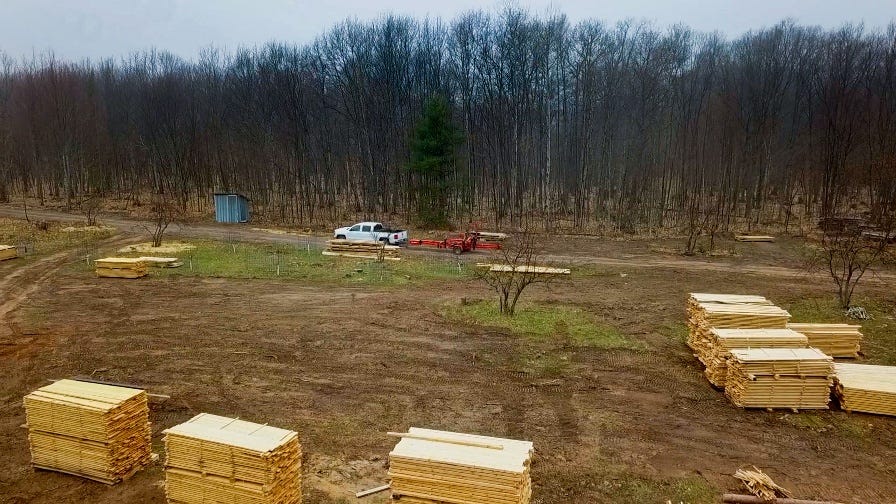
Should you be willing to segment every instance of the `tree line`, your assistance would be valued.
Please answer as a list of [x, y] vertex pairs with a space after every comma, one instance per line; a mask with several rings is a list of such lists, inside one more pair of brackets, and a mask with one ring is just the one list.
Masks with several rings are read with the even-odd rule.
[[[209, 48], [191, 62], [166, 52], [148, 51], [117, 60], [66, 62], [45, 54], [23, 61], [0, 57], [0, 202], [25, 196], [77, 206], [87, 195], [140, 200], [148, 195], [166, 195], [184, 209], [207, 209], [213, 190], [241, 191], [252, 199], [255, 213], [285, 224], [316, 225], [356, 216], [394, 218], [411, 224], [437, 185], [439, 213], [459, 225], [475, 219], [507, 227], [638, 232], [679, 227], [698, 234], [775, 225], [788, 227], [842, 210], [874, 214], [882, 175], [896, 171], [896, 23], [881, 31], [850, 24], [830, 31], [788, 21], [732, 39], [678, 25], [663, 29], [647, 23], [569, 22], [562, 14], [537, 16], [511, 7], [499, 13], [470, 12], [450, 21], [389, 16], [367, 23], [346, 20], [308, 45], [273, 43], [228, 53]], [[449, 166], [437, 170], [439, 180], [422, 180], [411, 152], [426, 102], [443, 100], [459, 134]]]

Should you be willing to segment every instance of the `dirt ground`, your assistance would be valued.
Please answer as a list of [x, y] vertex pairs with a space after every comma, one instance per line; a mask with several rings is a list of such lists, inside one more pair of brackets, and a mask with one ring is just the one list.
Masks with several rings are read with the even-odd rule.
[[[606, 350], [574, 346], [562, 340], [538, 341], [503, 331], [448, 323], [440, 314], [441, 307], [464, 298], [486, 298], [490, 293], [473, 280], [386, 289], [336, 287], [295, 282], [178, 277], [122, 281], [96, 278], [63, 252], [34, 261], [0, 264], [0, 503], [163, 503], [162, 467], [158, 464], [113, 487], [30, 468], [21, 397], [51, 379], [78, 375], [139, 384], [172, 398], [153, 401], [151, 414], [156, 452], [162, 452], [162, 431], [202, 411], [298, 430], [303, 444], [306, 503], [359, 502], [353, 492], [385, 481], [387, 455], [395, 441], [384, 433], [418, 426], [532, 440], [538, 452], [533, 472], [536, 503], [677, 502], [706, 488], [716, 495], [739, 487], [731, 475], [739, 467], [754, 463], [802, 498], [821, 498], [848, 503], [896, 503], [896, 419], [835, 411], [816, 413], [745, 411], [734, 407], [702, 377], [701, 369], [682, 341], [685, 299], [689, 291], [760, 293], [784, 306], [831, 293], [830, 281], [818, 276], [781, 274], [776, 268], [794, 268], [798, 261], [784, 244], [724, 260], [673, 258], [646, 245], [594, 243], [593, 248], [552, 246], [556, 257], [612, 257], [567, 285], [532, 288], [527, 301], [579, 307], [620, 330], [641, 348], [634, 350]], [[861, 292], [893, 307], [896, 299], [890, 283], [878, 279]], [[118, 235], [102, 244], [112, 251], [132, 237]], [[691, 503], [715, 502], [705, 497], [694, 497]], [[386, 502], [383, 493], [365, 502]]]

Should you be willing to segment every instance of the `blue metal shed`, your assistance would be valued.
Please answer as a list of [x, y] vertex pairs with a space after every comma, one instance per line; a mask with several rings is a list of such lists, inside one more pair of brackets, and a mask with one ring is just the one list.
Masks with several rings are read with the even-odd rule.
[[216, 221], [223, 223], [244, 223], [249, 221], [249, 199], [242, 195], [237, 193], [215, 193], [214, 196]]

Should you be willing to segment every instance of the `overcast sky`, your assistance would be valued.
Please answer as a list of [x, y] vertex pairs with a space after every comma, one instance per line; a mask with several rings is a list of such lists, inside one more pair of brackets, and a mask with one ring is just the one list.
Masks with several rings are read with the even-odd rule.
[[[118, 57], [134, 51], [152, 48], [167, 50], [186, 58], [194, 58], [202, 48], [212, 45], [229, 50], [241, 46], [253, 46], [273, 40], [300, 43], [309, 42], [338, 22], [349, 17], [366, 20], [388, 13], [410, 15], [419, 18], [430, 16], [451, 19], [459, 13], [478, 8], [497, 10], [504, 2], [466, 0], [345, 0], [341, 1], [251, 0], [0, 0], [0, 50], [16, 58], [51, 50], [59, 57], [72, 60]], [[883, 28], [896, 17], [896, 0], [561, 0], [521, 0], [514, 3], [537, 14], [552, 8], [566, 14], [573, 22], [590, 18], [613, 22], [626, 19], [649, 20], [662, 27], [682, 22], [701, 31], [721, 31], [731, 38], [749, 30], [772, 25], [785, 18], [793, 18], [801, 23], [833, 28], [848, 22], [864, 22], [867, 28]]]

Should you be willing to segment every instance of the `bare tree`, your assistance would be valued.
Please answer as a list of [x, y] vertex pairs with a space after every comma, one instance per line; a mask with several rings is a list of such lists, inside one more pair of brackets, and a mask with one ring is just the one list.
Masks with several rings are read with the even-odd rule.
[[152, 247], [157, 247], [161, 246], [164, 233], [171, 224], [179, 220], [182, 215], [181, 209], [171, 197], [163, 193], [157, 193], [152, 196], [150, 207], [151, 224], [145, 227], [151, 233], [152, 241]]
[[80, 208], [86, 219], [87, 226], [95, 226], [97, 223], [97, 217], [103, 206], [104, 202], [103, 198], [97, 195], [87, 195], [80, 200]]

